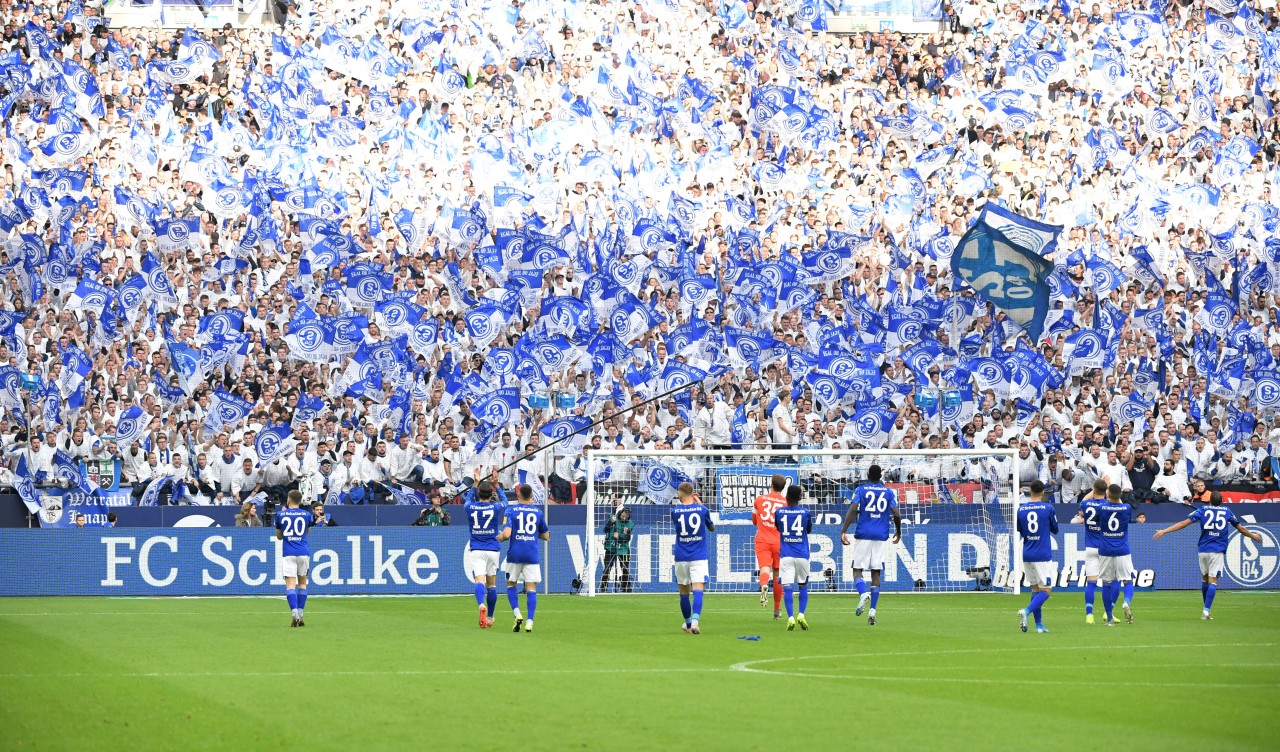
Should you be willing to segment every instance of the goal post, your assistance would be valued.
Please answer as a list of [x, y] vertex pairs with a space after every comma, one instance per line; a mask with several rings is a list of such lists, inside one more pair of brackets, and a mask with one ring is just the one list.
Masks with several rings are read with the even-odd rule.
[[[1021, 591], [1021, 546], [1015, 533], [1021, 459], [1013, 449], [875, 450], [763, 449], [729, 450], [589, 450], [586, 472], [586, 568], [580, 575], [586, 596], [607, 592], [674, 592], [672, 549], [675, 533], [669, 518], [679, 482], [692, 482], [717, 524], [709, 545], [709, 593], [759, 592], [751, 515], [755, 498], [768, 491], [775, 473], [804, 490], [802, 503], [814, 511], [814, 528], [811, 537], [811, 587], [816, 592], [852, 592], [855, 588], [851, 564], [852, 547], [840, 543], [841, 523], [855, 489], [867, 480], [867, 470], [873, 463], [882, 466], [882, 481], [897, 493], [903, 522], [901, 543], [889, 547], [882, 578], [882, 590], [900, 592]], [[617, 512], [624, 507], [630, 512], [631, 527], [617, 524]]]

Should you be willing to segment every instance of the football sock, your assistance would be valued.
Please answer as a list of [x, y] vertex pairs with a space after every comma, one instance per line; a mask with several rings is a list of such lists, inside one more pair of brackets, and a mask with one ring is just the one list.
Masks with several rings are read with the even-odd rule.
[[794, 590], [792, 585], [786, 585], [783, 589], [784, 591], [787, 614], [789, 618], [794, 616]]
[[696, 621], [700, 619], [700, 615], [703, 603], [704, 591], [700, 590], [695, 590], [692, 594], [692, 620]]
[[537, 603], [537, 593], [535, 589], [534, 591], [526, 591], [526, 595], [528, 618], [529, 621], [533, 621]]
[[1096, 580], [1086, 580], [1084, 589], [1085, 605], [1087, 614], [1092, 614], [1094, 610], [1094, 605], [1096, 596], [1097, 584]]
[[298, 607], [297, 593], [295, 589], [291, 588], [286, 588], [286, 598], [291, 611], [291, 612], [295, 612]]
[[509, 604], [513, 612], [517, 614], [516, 618], [518, 618], [519, 608], [518, 592], [515, 586], [513, 585], [507, 587], [507, 595]]
[[1206, 608], [1208, 607], [1207, 602], [1207, 596], [1209, 585], [1210, 584], [1206, 582], [1202, 582], [1201, 589], [1202, 594], [1202, 598], [1206, 603]]
[[690, 595], [688, 594], [680, 594], [680, 605], [682, 614], [687, 625], [690, 620], [692, 612], [691, 606]]
[[1115, 601], [1113, 595], [1112, 583], [1105, 583], [1102, 588], [1102, 598], [1105, 615], [1109, 621], [1112, 617]]
[[474, 592], [477, 606], [485, 605], [486, 589], [484, 583], [476, 583], [474, 586]]
[[855, 585], [860, 598], [867, 592], [867, 587], [864, 579], [860, 577], [855, 579]]
[[496, 586], [486, 588], [486, 603], [488, 614], [492, 617], [496, 609], [497, 599], [497, 591]]
[[809, 592], [806, 584], [799, 585], [799, 612], [802, 616], [806, 611], [808, 600], [808, 596]]
[[1131, 604], [1134, 596], [1134, 585], [1132, 581], [1123, 583], [1124, 601], [1127, 604]]
[[307, 598], [307, 590], [304, 588], [297, 588], [297, 606], [300, 612], [304, 610]]
[[773, 582], [773, 590], [774, 610], [776, 611], [780, 609], [783, 595], [783, 587], [781, 584], [780, 579], [775, 579]]
[[758, 577], [760, 588], [763, 589], [769, 585], [770, 575], [762, 570], [760, 570]]
[[1117, 581], [1108, 584], [1111, 592], [1110, 597], [1111, 609], [1114, 610], [1115, 605], [1119, 602], [1121, 593], [1121, 584]]
[[870, 608], [873, 610], [877, 608], [879, 595], [880, 595], [880, 588], [877, 586], [873, 586], [870, 591], [871, 595], [870, 602]]
[[1216, 584], [1208, 584], [1206, 590], [1204, 602], [1204, 609], [1207, 611], [1211, 609], [1214, 598], [1216, 594]]
[[1037, 625], [1041, 625], [1041, 607], [1048, 598], [1049, 594], [1043, 591], [1037, 591], [1032, 596], [1029, 604], [1027, 608], [1027, 612], [1033, 615]]

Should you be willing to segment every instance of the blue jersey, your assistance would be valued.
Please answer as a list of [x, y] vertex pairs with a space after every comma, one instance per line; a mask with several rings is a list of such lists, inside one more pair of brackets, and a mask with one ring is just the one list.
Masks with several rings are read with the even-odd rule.
[[502, 525], [503, 515], [503, 506], [494, 502], [473, 501], [464, 505], [470, 532], [469, 548], [473, 551], [500, 551], [500, 546], [497, 537]]
[[780, 557], [810, 559], [810, 550], [808, 536], [812, 528], [812, 515], [810, 509], [800, 506], [785, 506], [774, 511], [774, 522], [780, 536]]
[[311, 527], [315, 522], [315, 517], [309, 509], [286, 507], [277, 514], [276, 521], [276, 529], [282, 532], [283, 545], [282, 550], [282, 556], [310, 556], [307, 535]]
[[1239, 520], [1230, 509], [1220, 506], [1206, 506], [1195, 509], [1188, 517], [1201, 525], [1201, 532], [1198, 544], [1198, 551], [1204, 553], [1225, 553], [1231, 530], [1239, 524]]
[[1098, 549], [1101, 544], [1101, 529], [1099, 515], [1100, 507], [1106, 502], [1102, 499], [1085, 499], [1080, 502], [1079, 506], [1081, 515], [1086, 528], [1085, 549]]
[[549, 531], [541, 507], [523, 504], [516, 504], [506, 508], [503, 528], [509, 527], [512, 531], [508, 550], [507, 561], [522, 564], [540, 564], [540, 556], [539, 535]]
[[899, 508], [895, 492], [879, 482], [865, 484], [857, 488], [851, 501], [860, 507], [854, 537], [861, 540], [885, 541], [890, 538], [891, 518], [890, 510]]
[[678, 562], [685, 561], [702, 561], [708, 559], [708, 532], [712, 524], [707, 507], [699, 503], [693, 504], [678, 504], [672, 508], [671, 517], [676, 534], [676, 540], [674, 548], [674, 560]]
[[1128, 530], [1132, 511], [1130, 505], [1119, 502], [1114, 503], [1108, 502], [1098, 507], [1098, 519], [1101, 530], [1101, 540], [1098, 550], [1100, 556], [1125, 556], [1131, 553], [1128, 534]]
[[1017, 529], [1023, 540], [1023, 562], [1047, 562], [1053, 560], [1052, 548], [1053, 536], [1058, 533], [1058, 523], [1053, 505], [1042, 501], [1032, 501], [1019, 506], [1017, 514]]

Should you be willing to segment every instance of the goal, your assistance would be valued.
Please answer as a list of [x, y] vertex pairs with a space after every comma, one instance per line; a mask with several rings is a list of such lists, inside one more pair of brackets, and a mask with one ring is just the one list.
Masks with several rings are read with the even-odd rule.
[[[814, 528], [810, 538], [812, 591], [853, 592], [852, 548], [841, 545], [840, 528], [854, 490], [866, 480], [868, 468], [875, 463], [882, 467], [882, 482], [897, 492], [902, 519], [902, 539], [887, 556], [881, 582], [883, 590], [930, 592], [981, 591], [1019, 592], [1021, 578], [1009, 574], [1021, 571], [1021, 546], [1015, 545], [1018, 457], [1015, 450], [754, 450], [710, 451], [591, 451], [587, 464], [586, 523], [587, 566], [581, 578], [585, 595], [609, 592], [669, 592], [675, 589], [672, 546], [676, 536], [669, 515], [680, 482], [692, 483], [717, 524], [710, 542], [708, 591], [726, 593], [759, 591], [751, 516], [755, 498], [769, 491], [775, 473], [804, 489], [803, 503], [814, 511]], [[623, 507], [630, 513], [631, 527], [616, 522]]]

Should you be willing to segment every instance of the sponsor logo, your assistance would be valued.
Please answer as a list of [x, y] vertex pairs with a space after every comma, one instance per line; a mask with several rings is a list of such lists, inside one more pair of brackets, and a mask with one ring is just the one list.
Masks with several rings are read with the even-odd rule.
[[1245, 586], [1258, 586], [1265, 585], [1275, 576], [1280, 565], [1280, 542], [1273, 533], [1263, 527], [1252, 527], [1251, 530], [1260, 534], [1264, 540], [1260, 543], [1241, 535], [1233, 536], [1228, 545], [1225, 557], [1225, 571], [1231, 579]]

